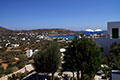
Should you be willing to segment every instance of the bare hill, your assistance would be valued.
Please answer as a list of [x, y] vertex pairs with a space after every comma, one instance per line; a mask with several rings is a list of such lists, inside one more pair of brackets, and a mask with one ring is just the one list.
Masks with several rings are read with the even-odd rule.
[[31, 33], [36, 35], [41, 34], [54, 35], [67, 35], [76, 34], [80, 34], [80, 32], [70, 31], [72, 30], [60, 29], [41, 29], [27, 30], [13, 30], [7, 29], [3, 27], [0, 27], [0, 36], [3, 35], [16, 35], [18, 33], [30, 34]]

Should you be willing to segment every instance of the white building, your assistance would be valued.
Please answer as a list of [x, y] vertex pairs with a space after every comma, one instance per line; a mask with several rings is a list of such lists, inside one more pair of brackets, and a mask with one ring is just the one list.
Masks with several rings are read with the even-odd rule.
[[98, 44], [99, 44], [102, 50], [101, 56], [102, 55], [103, 56], [108, 55], [110, 47], [112, 44], [112, 43], [117, 42], [119, 45], [120, 43], [120, 22], [108, 22], [107, 27], [107, 32], [104, 37], [98, 38], [95, 39]]
[[27, 57], [31, 57], [34, 53], [33, 50], [29, 49], [31, 50], [27, 50], [26, 53]]
[[39, 51], [38, 49], [34, 50], [34, 51], [30, 49], [31, 50], [26, 50], [26, 53], [27, 57], [31, 57], [31, 56]]
[[0, 46], [0, 50], [2, 47], [3, 46]]
[[114, 38], [118, 38], [116, 39], [120, 38], [120, 22], [108, 22], [108, 27], [107, 25], [108, 33], [111, 39]]
[[35, 52], [33, 53], [36, 53], [40, 50], [37, 49], [33, 51]]
[[12, 47], [19, 47], [19, 44], [11, 44]]
[[27, 40], [25, 39], [27, 38], [22, 38], [23, 41]]
[[65, 56], [64, 53], [66, 50], [65, 48], [61, 48], [60, 51], [62, 54], [61, 58], [62, 60], [61, 64], [62, 63], [63, 65], [64, 61], [63, 57]]
[[9, 47], [7, 46], [10, 45], [10, 43], [7, 43], [6, 42], [5, 47]]

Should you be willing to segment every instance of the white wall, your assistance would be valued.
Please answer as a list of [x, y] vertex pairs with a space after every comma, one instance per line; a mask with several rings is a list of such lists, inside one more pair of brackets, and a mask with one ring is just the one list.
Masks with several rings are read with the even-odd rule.
[[112, 28], [118, 28], [119, 30], [119, 39], [120, 37], [120, 22], [108, 22], [107, 27], [109, 36], [110, 36], [111, 39], [112, 37]]
[[93, 39], [99, 44], [99, 46], [103, 48], [103, 53], [102, 51], [101, 55], [104, 56], [108, 55], [110, 46], [111, 46], [113, 42], [118, 42], [116, 43], [120, 44], [120, 39], [111, 39], [108, 37], [100, 37], [102, 38], [97, 38]]
[[33, 55], [33, 51], [31, 50], [27, 50], [26, 53], [27, 57], [31, 57]]

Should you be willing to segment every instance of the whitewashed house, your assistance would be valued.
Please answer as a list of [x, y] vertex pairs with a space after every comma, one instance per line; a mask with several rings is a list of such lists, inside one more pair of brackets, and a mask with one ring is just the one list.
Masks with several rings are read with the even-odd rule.
[[23, 41], [27, 40], [25, 39], [27, 38], [22, 38]]
[[33, 54], [33, 50], [29, 49], [31, 50], [26, 50], [26, 53], [27, 57], [31, 57], [34, 53]]
[[5, 47], [9, 47], [7, 46], [10, 45], [10, 43], [7, 43], [6, 42]]
[[120, 39], [120, 22], [108, 22], [108, 27], [107, 25], [108, 33], [111, 39], [115, 38]]
[[34, 54], [38, 52], [39, 50], [37, 48], [35, 51], [34, 49]]
[[120, 44], [120, 22], [108, 22], [107, 27], [107, 32], [108, 33], [104, 34], [104, 37], [96, 38], [95, 39], [98, 44], [99, 44], [102, 49], [102, 51], [101, 55], [104, 56], [108, 55], [110, 47], [111, 46], [113, 42], [118, 42], [116, 43]]
[[61, 48], [60, 51], [62, 53], [61, 60], [62, 58], [62, 62], [60, 63], [64, 63], [64, 61], [63, 57], [65, 56], [64, 53], [66, 50], [65, 48]]
[[3, 46], [0, 46], [0, 50], [2, 47]]
[[11, 44], [12, 47], [19, 47], [19, 44]]
[[26, 50], [26, 55], [27, 57], [31, 57], [31, 56], [39, 51], [38, 49], [34, 50], [30, 49], [28, 50]]

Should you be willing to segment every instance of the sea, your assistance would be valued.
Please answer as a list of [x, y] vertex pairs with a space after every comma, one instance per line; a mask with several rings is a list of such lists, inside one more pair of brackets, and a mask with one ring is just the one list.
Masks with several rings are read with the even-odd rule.
[[[76, 34], [72, 35], [63, 35], [51, 36], [48, 37], [52, 38], [65, 38], [72, 39], [76, 36], [80, 36], [80, 34]], [[94, 32], [82, 31], [77, 31], [75, 32], [80, 32], [87, 36], [87, 35], [96, 34], [100, 34], [108, 31], [105, 30], [103, 31], [98, 31]]]

